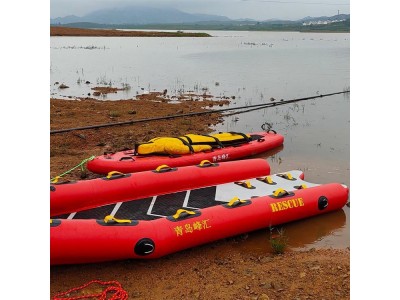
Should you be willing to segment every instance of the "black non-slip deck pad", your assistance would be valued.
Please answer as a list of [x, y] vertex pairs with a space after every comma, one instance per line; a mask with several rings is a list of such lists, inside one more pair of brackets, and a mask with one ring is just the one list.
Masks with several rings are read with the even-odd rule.
[[149, 215], [148, 216], [147, 212], [153, 200], [153, 196], [149, 198], [141, 199], [137, 201], [133, 201], [125, 202], [121, 203], [114, 216], [115, 218], [122, 219], [131, 219], [135, 220], [139, 219], [144, 220], [151, 220], [159, 218], [159, 216]]
[[178, 209], [186, 209], [190, 210], [201, 209], [227, 203], [234, 197], [238, 197], [243, 200], [266, 195], [271, 195], [277, 188], [282, 188], [288, 191], [292, 191], [296, 190], [298, 186], [304, 184], [308, 187], [319, 185], [304, 181], [299, 178], [301, 171], [294, 170], [284, 173], [293, 175], [293, 180], [286, 179], [278, 174], [270, 175], [271, 179], [277, 184], [270, 185], [254, 178], [248, 180], [253, 188], [248, 189], [233, 182], [224, 184], [174, 193], [112, 204], [99, 207], [92, 209], [52, 217], [52, 219], [104, 219], [105, 216], [111, 215], [118, 219], [145, 220], [151, 220], [172, 215], [174, 215]]

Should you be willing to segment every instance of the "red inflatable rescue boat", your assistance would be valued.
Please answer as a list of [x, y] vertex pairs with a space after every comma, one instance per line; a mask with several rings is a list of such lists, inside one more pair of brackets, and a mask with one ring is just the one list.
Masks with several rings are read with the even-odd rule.
[[166, 165], [159, 166], [156, 170], [125, 174], [118, 172], [110, 172], [106, 177], [95, 179], [78, 181], [58, 182], [50, 184], [50, 216], [89, 209], [103, 205], [148, 197], [208, 186], [270, 174], [270, 167], [266, 159], [250, 159], [219, 163], [212, 163], [206, 160], [195, 166], [188, 166], [176, 168], [172, 168]]
[[341, 209], [347, 203], [349, 191], [347, 187], [339, 183], [317, 184], [304, 181], [303, 172], [294, 170], [286, 173], [253, 177], [249, 179], [205, 186], [198, 188], [194, 186], [203, 179], [197, 179], [192, 188], [173, 193], [102, 206], [92, 209], [55, 216], [50, 223], [50, 265], [90, 263], [129, 259], [151, 259], [161, 257], [179, 251], [228, 237], [248, 232], [314, 216]]
[[271, 149], [276, 148], [282, 145], [284, 141], [284, 137], [272, 130], [266, 132], [248, 133], [249, 138], [244, 142], [223, 146], [220, 144], [210, 150], [186, 154], [174, 155], [158, 155], [152, 154], [144, 155], [140, 155], [134, 150], [130, 150], [113, 153], [106, 153], [93, 159], [86, 164], [89, 171], [100, 174], [107, 174], [112, 171], [118, 171], [124, 173], [130, 173], [156, 169], [160, 165], [167, 165], [171, 167], [178, 167], [198, 164], [204, 160], [208, 160], [214, 163], [218, 162], [235, 160], [265, 152]]

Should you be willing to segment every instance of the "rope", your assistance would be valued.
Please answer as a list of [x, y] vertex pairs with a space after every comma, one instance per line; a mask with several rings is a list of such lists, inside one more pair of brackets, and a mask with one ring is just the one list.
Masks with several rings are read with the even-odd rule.
[[[209, 111], [195, 112], [190, 113], [167, 116], [150, 118], [119, 122], [81, 127], [65, 129], [53, 130], [50, 131], [50, 134], [54, 134], [68, 132], [76, 130], [81, 130], [102, 128], [106, 127], [126, 125], [130, 125], [143, 122], [155, 121], [160, 120], [166, 120], [181, 117], [197, 116], [207, 114], [217, 113], [234, 110], [241, 109], [254, 108], [248, 111], [265, 108], [273, 106], [286, 104], [296, 102], [308, 100], [336, 95], [341, 94], [346, 94], [351, 92], [349, 91], [344, 91], [342, 92], [338, 92], [327, 94], [323, 94], [316, 96], [307, 97], [295, 99], [284, 101], [278, 103], [260, 104], [230, 108], [214, 110]], [[246, 110], [242, 112], [247, 112]]]
[[[56, 294], [53, 298], [53, 300], [65, 300], [92, 299], [107, 300], [105, 299], [114, 300], [128, 300], [128, 293], [122, 288], [121, 284], [117, 281], [107, 281], [105, 282], [97, 280], [93, 280], [79, 287], [73, 288], [67, 291]], [[93, 283], [96, 283], [102, 285], [110, 285], [101, 292], [96, 294], [83, 295], [79, 296], [75, 296], [71, 297], [70, 294], [77, 291], [82, 290], [86, 288]], [[107, 298], [107, 294], [113, 292], [111, 298]]]
[[[310, 100], [316, 98], [324, 97], [334, 95], [338, 93], [333, 93], [335, 94], [320, 95], [315, 97], [299, 98], [301, 99], [284, 100], [279, 102], [267, 103], [263, 105], [259, 105], [258, 107], [244, 110], [236, 112], [229, 113], [225, 114], [223, 114], [223, 117], [226, 117], [235, 115], [239, 114], [253, 111], [267, 108], [272, 107], [293, 103], [306, 100]], [[349, 93], [347, 91], [345, 92], [340, 92], [339, 94], [345, 93]], [[251, 107], [253, 106], [248, 106]]]
[[96, 157], [94, 156], [92, 156], [86, 159], [82, 160], [82, 162], [78, 164], [78, 165], [63, 173], [62, 174], [55, 177], [51, 179], [52, 184], [53, 183], [56, 183], [61, 177], [69, 173], [80, 166], [81, 166], [81, 170], [84, 171], [84, 169], [83, 164], [87, 163], [87, 162], [92, 160]]

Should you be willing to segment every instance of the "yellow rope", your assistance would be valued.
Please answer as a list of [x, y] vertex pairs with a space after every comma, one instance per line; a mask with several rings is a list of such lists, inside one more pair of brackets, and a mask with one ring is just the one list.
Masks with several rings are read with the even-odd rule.
[[93, 160], [95, 157], [96, 156], [92, 156], [86, 159], [82, 160], [82, 162], [78, 164], [78, 165], [63, 173], [62, 174], [55, 177], [51, 179], [51, 183], [55, 183], [63, 176], [69, 173], [78, 167], [81, 166], [82, 171], [84, 171], [84, 169], [83, 165], [89, 161]]

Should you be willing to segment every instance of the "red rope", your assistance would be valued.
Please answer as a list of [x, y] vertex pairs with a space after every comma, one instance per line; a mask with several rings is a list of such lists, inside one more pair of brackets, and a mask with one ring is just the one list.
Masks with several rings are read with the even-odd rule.
[[[53, 298], [53, 300], [69, 300], [88, 299], [92, 299], [107, 300], [105, 299], [114, 300], [127, 300], [128, 296], [127, 292], [122, 288], [121, 284], [117, 281], [109, 281], [105, 282], [97, 280], [93, 280], [79, 287], [73, 288], [67, 291], [56, 294]], [[110, 285], [101, 292], [96, 294], [85, 295], [79, 296], [70, 297], [70, 294], [77, 291], [82, 290], [86, 288], [93, 283], [96, 283], [102, 285]], [[111, 292], [111, 298], [106, 298]]]

